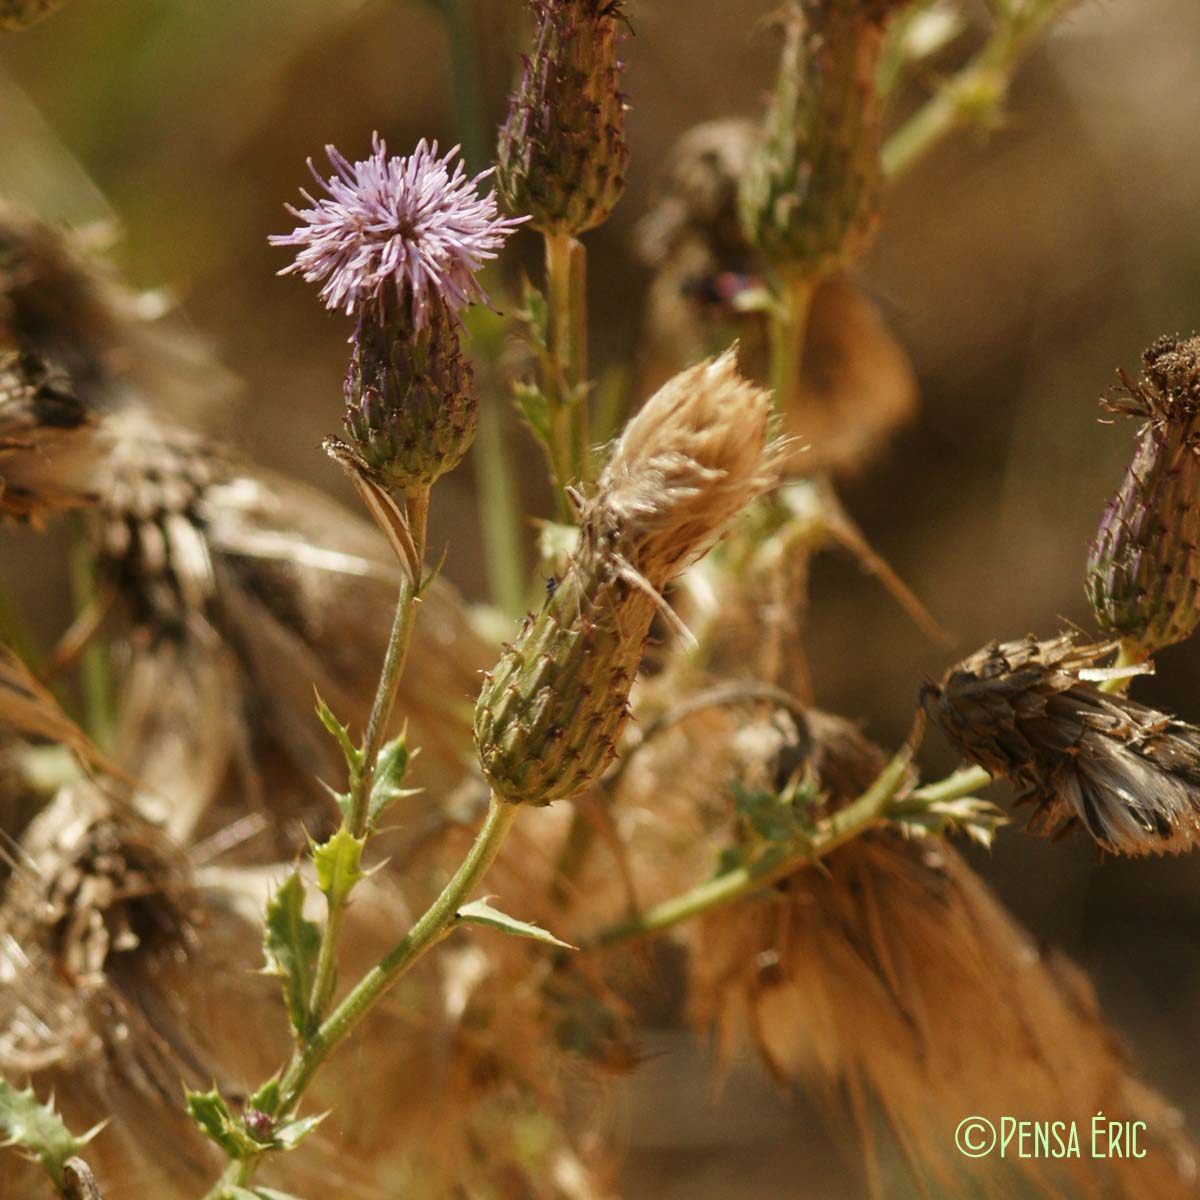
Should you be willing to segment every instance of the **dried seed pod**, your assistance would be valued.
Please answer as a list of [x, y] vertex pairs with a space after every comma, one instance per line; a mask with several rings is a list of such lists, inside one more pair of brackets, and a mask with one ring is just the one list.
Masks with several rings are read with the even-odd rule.
[[533, 226], [546, 233], [576, 235], [605, 221], [624, 189], [629, 149], [624, 137], [626, 99], [620, 90], [621, 64], [617, 56], [621, 18], [620, 0], [530, 0], [537, 27], [532, 53], [524, 58], [524, 75], [510, 102], [506, 123], [501, 129], [498, 156], [500, 190], [511, 212], [531, 215]]
[[428, 305], [426, 322], [416, 330], [407, 306], [387, 305], [387, 316], [364, 312], [354, 337], [354, 349], [345, 388], [345, 426], [356, 452], [386, 487], [400, 491], [429, 486], [443, 474], [458, 465], [473, 440], [478, 420], [478, 404], [471, 367], [461, 349], [459, 320], [436, 296]]
[[1099, 625], [1122, 640], [1134, 655], [1145, 655], [1189, 637], [1200, 622], [1200, 338], [1162, 337], [1143, 354], [1143, 375], [1136, 383], [1125, 377], [1122, 391], [1104, 401], [1109, 411], [1142, 419], [1135, 454], [1119, 489], [1107, 507], [1089, 555], [1086, 589]]
[[1033, 823], [1049, 835], [1079, 822], [1107, 851], [1131, 855], [1179, 853], [1200, 842], [1200, 729], [1118, 694], [1103, 692], [1086, 674], [1112, 653], [1113, 645], [1081, 645], [1072, 635], [1041, 642], [1033, 638], [988, 646], [951, 669], [939, 687], [926, 686], [922, 700], [933, 719], [965, 757], [994, 774], [1008, 778], [1040, 807]]
[[476, 745], [485, 774], [498, 795], [510, 801], [543, 804], [579, 793], [598, 777], [611, 758], [628, 715], [627, 699], [664, 586], [710, 549], [737, 511], [767, 485], [766, 456], [770, 397], [738, 376], [732, 351], [684, 371], [653, 396], [623, 432], [581, 517], [580, 547], [538, 616], [526, 616], [517, 640], [486, 679], [476, 707]]
[[0, 514], [39, 525], [52, 511], [88, 503], [88, 481], [98, 450], [94, 420], [79, 397], [66, 373], [53, 367], [32, 352], [0, 354]]
[[783, 47], [777, 84], [766, 122], [765, 136], [744, 181], [741, 196], [742, 221], [748, 238], [772, 263], [813, 275], [826, 273], [861, 254], [876, 224], [883, 175], [880, 157], [880, 104], [876, 79], [889, 16], [907, 0], [799, 0], [786, 9]]

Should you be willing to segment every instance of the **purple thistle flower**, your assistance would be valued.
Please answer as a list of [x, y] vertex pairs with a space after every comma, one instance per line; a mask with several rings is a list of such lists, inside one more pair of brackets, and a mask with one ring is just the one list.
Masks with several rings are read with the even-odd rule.
[[487, 297], [474, 276], [486, 260], [493, 259], [513, 228], [526, 218], [500, 218], [494, 192], [479, 196], [477, 186], [494, 168], [467, 179], [461, 160], [450, 167], [458, 146], [439, 159], [437, 142], [420, 141], [411, 155], [388, 157], [385, 141], [375, 133], [371, 158], [351, 164], [333, 145], [325, 148], [336, 174], [323, 180], [309, 158], [309, 170], [328, 196], [317, 199], [301, 189], [311, 208], [286, 207], [302, 223], [289, 234], [270, 236], [270, 244], [299, 247], [294, 262], [278, 274], [299, 272], [307, 282], [323, 282], [320, 294], [327, 307], [353, 315], [383, 305], [389, 285], [394, 283], [399, 303], [411, 296], [413, 329], [419, 331], [428, 323], [431, 300], [440, 299], [452, 313]]

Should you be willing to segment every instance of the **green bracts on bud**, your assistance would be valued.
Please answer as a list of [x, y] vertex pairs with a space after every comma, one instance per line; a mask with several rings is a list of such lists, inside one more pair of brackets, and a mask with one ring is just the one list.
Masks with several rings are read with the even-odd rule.
[[475, 740], [483, 771], [496, 794], [506, 801], [542, 804], [576, 795], [596, 780], [612, 758], [628, 714], [628, 699], [655, 613], [665, 606], [661, 590], [709, 549], [736, 513], [769, 483], [767, 443], [770, 396], [738, 376], [732, 351], [681, 372], [656, 393], [624, 430], [580, 518], [580, 545], [539, 614], [526, 616], [517, 639], [486, 678], [476, 706]]
[[531, 215], [533, 226], [544, 233], [576, 235], [605, 221], [624, 190], [628, 150], [625, 135], [625, 99], [620, 89], [621, 64], [617, 56], [621, 16], [619, 0], [531, 0], [537, 27], [533, 53], [525, 58], [523, 79], [510, 101], [507, 119], [501, 130], [498, 153], [498, 187], [511, 212]]
[[21, 29], [32, 25], [62, 6], [65, 0], [0, 0], [0, 29]]
[[1107, 632], [1120, 638], [1129, 652], [1144, 656], [1189, 637], [1200, 622], [1200, 339], [1162, 337], [1143, 356], [1143, 376], [1136, 383], [1125, 377], [1123, 391], [1104, 402], [1110, 411], [1142, 418], [1135, 454], [1120, 487], [1106, 509], [1090, 551], [1086, 586], [1098, 623]]
[[383, 315], [365, 311], [354, 336], [354, 349], [345, 388], [345, 427], [355, 450], [389, 490], [401, 491], [428, 486], [459, 463], [474, 439], [478, 416], [472, 369], [461, 349], [459, 324], [440, 300], [430, 303], [427, 322], [419, 331], [414, 329], [409, 304], [391, 304]]
[[888, 19], [906, 0], [797, 0], [786, 10], [783, 48], [776, 87], [766, 121], [765, 134], [740, 190], [741, 221], [747, 238], [775, 265], [823, 275], [862, 253], [876, 222], [883, 177], [880, 155], [880, 102], [876, 81]]

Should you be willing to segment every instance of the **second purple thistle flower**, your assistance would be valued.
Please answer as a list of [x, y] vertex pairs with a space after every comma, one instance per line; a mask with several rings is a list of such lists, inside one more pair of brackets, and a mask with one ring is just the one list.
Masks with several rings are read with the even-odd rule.
[[439, 158], [437, 142], [421, 141], [409, 156], [388, 156], [384, 140], [376, 132], [371, 157], [351, 164], [333, 145], [325, 148], [336, 173], [324, 180], [309, 159], [310, 171], [327, 195], [316, 198], [301, 189], [310, 208], [287, 208], [301, 223], [290, 233], [270, 237], [272, 245], [297, 247], [296, 259], [279, 274], [300, 273], [306, 281], [322, 283], [320, 294], [327, 307], [360, 316], [368, 309], [381, 310], [394, 287], [398, 303], [411, 302], [412, 327], [419, 332], [428, 322], [431, 303], [440, 299], [452, 313], [487, 298], [475, 276], [486, 261], [494, 258], [513, 228], [527, 218], [500, 217], [494, 192], [479, 194], [479, 183], [492, 174], [492, 168], [469, 178], [461, 161], [454, 162], [458, 146]]

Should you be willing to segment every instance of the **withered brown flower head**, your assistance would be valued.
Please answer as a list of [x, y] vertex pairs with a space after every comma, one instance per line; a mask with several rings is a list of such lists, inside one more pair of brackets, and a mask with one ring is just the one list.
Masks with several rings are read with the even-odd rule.
[[1200, 729], [1121, 695], [1103, 692], [1087, 675], [1112, 653], [1112, 644], [1082, 644], [1071, 634], [1044, 641], [1033, 638], [989, 645], [951, 669], [939, 687], [927, 686], [921, 699], [934, 721], [969, 760], [1012, 782], [1040, 806], [1033, 823], [1048, 835], [1081, 823], [1104, 849], [1128, 855], [1179, 853], [1200, 842]]
[[1200, 336], [1184, 339], [1164, 335], [1142, 355], [1143, 374], [1136, 383], [1122, 373], [1123, 388], [1102, 402], [1108, 411], [1141, 419], [1135, 454], [1118, 491], [1106, 509], [1090, 551], [1087, 573], [1087, 591], [1100, 626], [1145, 655], [1190, 637], [1200, 619]]
[[739, 376], [732, 351], [681, 372], [648, 401], [616, 442], [593, 497], [580, 513], [580, 547], [539, 614], [526, 616], [517, 639], [486, 678], [474, 715], [476, 744], [485, 776], [498, 795], [509, 801], [542, 804], [576, 795], [596, 780], [613, 756], [628, 715], [627, 702], [655, 613], [662, 609], [661, 589], [709, 550], [737, 512], [769, 483], [772, 453], [767, 449], [771, 397]]
[[32, 353], [0, 353], [0, 514], [36, 524], [52, 511], [87, 502], [83, 480], [96, 453], [95, 423], [66, 374]]

